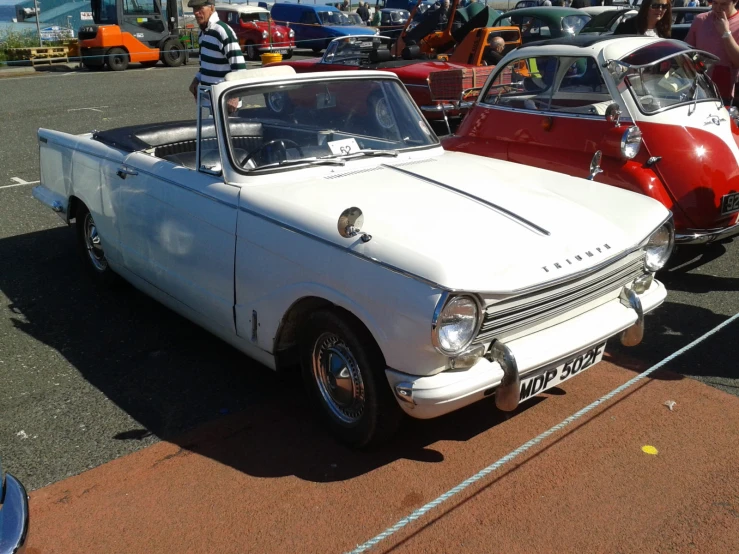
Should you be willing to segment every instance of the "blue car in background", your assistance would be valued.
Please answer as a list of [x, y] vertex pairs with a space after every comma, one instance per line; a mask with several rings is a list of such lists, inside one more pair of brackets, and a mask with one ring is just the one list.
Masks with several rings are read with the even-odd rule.
[[[277, 3], [272, 6], [271, 15], [273, 20], [280, 24], [289, 25], [295, 33], [296, 48], [309, 48], [318, 53], [325, 48], [333, 39], [343, 36], [372, 34], [373, 30], [365, 26], [352, 25], [346, 15], [335, 7], [326, 5], [313, 5], [282, 3]], [[380, 31], [374, 31], [376, 35]]]

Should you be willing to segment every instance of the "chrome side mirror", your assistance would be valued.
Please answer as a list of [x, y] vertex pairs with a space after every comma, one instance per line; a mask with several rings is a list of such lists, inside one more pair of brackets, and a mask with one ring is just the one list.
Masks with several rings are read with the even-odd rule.
[[366, 233], [362, 233], [361, 228], [364, 222], [362, 210], [356, 207], [351, 207], [342, 212], [338, 220], [337, 226], [339, 235], [345, 238], [351, 238], [361, 234], [361, 238], [363, 242], [369, 242], [372, 237]]
[[614, 125], [618, 126], [620, 121], [621, 110], [618, 104], [612, 102], [607, 108], [605, 113], [605, 117], [606, 121], [614, 123]]
[[602, 157], [602, 152], [599, 150], [595, 152], [595, 153], [591, 161], [590, 166], [590, 173], [587, 180], [594, 180], [596, 175], [603, 172], [600, 166], [601, 161]]

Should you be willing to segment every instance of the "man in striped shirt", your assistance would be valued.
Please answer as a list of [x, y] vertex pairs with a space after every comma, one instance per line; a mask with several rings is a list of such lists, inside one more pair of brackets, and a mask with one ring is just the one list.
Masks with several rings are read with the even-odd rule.
[[[189, 88], [192, 94], [197, 98], [197, 84], [212, 85], [223, 81], [229, 72], [247, 68], [238, 40], [231, 29], [225, 22], [220, 21], [214, 7], [214, 0], [188, 0], [188, 6], [193, 8], [193, 13], [200, 28], [199, 40], [200, 56], [200, 69], [193, 80]], [[233, 98], [233, 105], [229, 104], [229, 110], [235, 110], [238, 99]]]

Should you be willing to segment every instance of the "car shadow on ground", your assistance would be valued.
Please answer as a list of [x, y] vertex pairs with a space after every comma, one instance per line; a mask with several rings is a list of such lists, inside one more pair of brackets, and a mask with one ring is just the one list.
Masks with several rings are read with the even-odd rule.
[[140, 441], [154, 435], [256, 477], [277, 477], [294, 475], [302, 479], [319, 482], [350, 479], [402, 458], [434, 463], [445, 459], [432, 445], [441, 440], [466, 441], [546, 399], [537, 397], [512, 413], [498, 412], [492, 398], [441, 418], [425, 421], [407, 419], [396, 439], [372, 452], [354, 451], [335, 442], [309, 408], [299, 373], [276, 374], [123, 282], [112, 290], [94, 284], [84, 271], [76, 252], [73, 231], [63, 227], [0, 240], [0, 260], [13, 260], [0, 273], [0, 290], [10, 299], [9, 316], [15, 328], [62, 354], [80, 375], [141, 425], [119, 430], [110, 441]]

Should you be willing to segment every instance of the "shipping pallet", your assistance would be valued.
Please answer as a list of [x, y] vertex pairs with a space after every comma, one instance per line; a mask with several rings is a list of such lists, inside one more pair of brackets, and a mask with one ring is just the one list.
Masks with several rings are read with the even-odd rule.
[[56, 46], [54, 47], [41, 47], [11, 48], [6, 50], [9, 61], [30, 61], [32, 66], [40, 63], [69, 62], [70, 48], [67, 46]]

